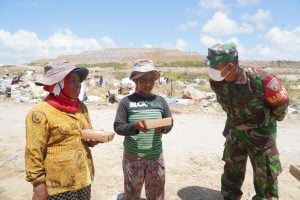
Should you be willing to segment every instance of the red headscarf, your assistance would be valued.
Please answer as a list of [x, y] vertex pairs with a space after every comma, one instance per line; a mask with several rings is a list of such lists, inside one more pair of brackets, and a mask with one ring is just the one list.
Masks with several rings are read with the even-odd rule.
[[50, 92], [48, 96], [46, 97], [45, 101], [54, 107], [62, 111], [70, 113], [73, 113], [79, 110], [80, 108], [80, 101], [78, 98], [76, 99], [75, 100], [70, 98], [69, 75], [64, 78], [64, 86], [58, 96], [55, 96], [52, 92], [54, 89], [56, 84], [54, 85], [48, 86], [44, 86], [44, 90], [48, 91]]

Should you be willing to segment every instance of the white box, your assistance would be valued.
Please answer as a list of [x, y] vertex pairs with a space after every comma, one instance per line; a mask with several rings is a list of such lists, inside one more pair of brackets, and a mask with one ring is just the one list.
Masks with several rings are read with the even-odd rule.
[[172, 125], [172, 118], [170, 117], [166, 118], [158, 119], [150, 120], [146, 120], [146, 128], [149, 129], [155, 128], [168, 126]]
[[102, 143], [112, 141], [114, 137], [115, 133], [111, 132], [102, 131], [90, 129], [84, 129], [86, 130], [82, 130], [82, 138], [85, 139], [93, 139], [97, 141]]

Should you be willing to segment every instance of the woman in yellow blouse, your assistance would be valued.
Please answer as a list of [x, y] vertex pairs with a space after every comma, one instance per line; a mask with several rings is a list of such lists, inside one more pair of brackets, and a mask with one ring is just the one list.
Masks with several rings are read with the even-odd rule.
[[36, 85], [44, 86], [44, 89], [50, 92], [44, 101], [34, 106], [29, 112], [26, 118], [26, 145], [25, 158], [26, 180], [33, 184], [33, 200], [53, 200], [57, 199], [64, 200], [74, 199], [83, 200], [90, 200], [91, 186], [94, 174], [94, 169], [91, 152], [89, 148], [97, 143], [94, 141], [82, 141], [81, 136], [81, 130], [91, 128], [91, 123], [87, 108], [78, 98], [80, 91], [81, 83], [89, 73], [88, 69], [83, 67], [77, 68], [69, 62], [63, 61], [58, 61], [45, 65], [45, 75], [43, 79], [36, 82]]

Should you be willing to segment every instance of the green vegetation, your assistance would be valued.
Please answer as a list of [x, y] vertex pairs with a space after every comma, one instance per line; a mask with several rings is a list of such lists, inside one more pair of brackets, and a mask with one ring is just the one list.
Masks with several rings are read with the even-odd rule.
[[288, 92], [290, 101], [290, 105], [296, 106], [300, 106], [300, 97], [299, 99], [300, 95], [300, 90], [294, 90], [288, 89]]
[[156, 82], [154, 89], [153, 87], [153, 92], [154, 94], [158, 94], [169, 97], [176, 97], [181, 98], [182, 96], [183, 91], [185, 87], [184, 86], [184, 85], [177, 84], [176, 82], [172, 82], [172, 85], [171, 83], [167, 84], [163, 84], [161, 85], [157, 83]]
[[300, 61], [290, 61], [280, 60], [278, 61], [273, 61], [271, 62], [271, 66], [275, 66], [279, 68], [300, 68]]
[[128, 65], [126, 63], [112, 62], [106, 62], [108, 63], [103, 63], [87, 64], [77, 64], [76, 67], [83, 67], [92, 68], [96, 67], [103, 68], [110, 68], [110, 67], [114, 69], [114, 70], [118, 70], [123, 69]]
[[210, 86], [211, 85], [205, 84], [201, 84], [203, 85], [197, 85], [195, 88], [201, 91], [208, 92], [213, 92]]
[[125, 71], [115, 71], [113, 72], [112, 72], [114, 77], [119, 80], [121, 80], [121, 79], [129, 76], [129, 73]]
[[206, 64], [202, 61], [173, 61], [169, 62], [163, 61], [159, 61], [155, 63], [157, 67], [206, 67]]
[[291, 81], [286, 79], [282, 79], [284, 80], [281, 80], [283, 84], [286, 88], [290, 88], [294, 86], [300, 85], [300, 79], [299, 79], [296, 81]]
[[207, 73], [199, 72], [187, 72], [189, 71], [182, 72], [178, 72], [168, 71], [166, 72], [161, 72], [161, 76], [168, 77], [174, 80], [186, 81], [191, 82], [192, 80], [197, 78], [208, 79], [208, 77]]
[[43, 61], [39, 61], [41, 62], [32, 62], [27, 65], [31, 66], [43, 66], [47, 64], [49, 62]]
[[[108, 93], [108, 91], [112, 91], [115, 90], [115, 87], [111, 86], [112, 87], [91, 87], [87, 92], [88, 95], [95, 96], [99, 96], [103, 97], [107, 95]], [[114, 93], [117, 93], [117, 91], [114, 91]]]
[[299, 106], [300, 104], [300, 90], [298, 89], [293, 89], [293, 86], [297, 86], [300, 85], [300, 80], [296, 81], [289, 81], [284, 79], [283, 81], [282, 79], [283, 84], [287, 90], [289, 95], [290, 101], [290, 105]]
[[15, 65], [4, 65], [0, 66], [0, 67], [7, 68], [17, 66]]

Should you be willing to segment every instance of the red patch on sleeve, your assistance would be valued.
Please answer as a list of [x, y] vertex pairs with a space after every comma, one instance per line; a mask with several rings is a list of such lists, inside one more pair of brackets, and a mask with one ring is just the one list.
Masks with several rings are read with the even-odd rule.
[[268, 102], [273, 106], [275, 106], [283, 103], [288, 101], [288, 95], [287, 91], [279, 80], [271, 75], [266, 75], [263, 81], [264, 91], [265, 89], [264, 95], [264, 99]]

